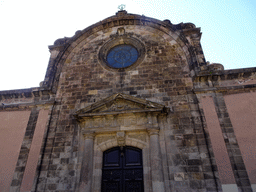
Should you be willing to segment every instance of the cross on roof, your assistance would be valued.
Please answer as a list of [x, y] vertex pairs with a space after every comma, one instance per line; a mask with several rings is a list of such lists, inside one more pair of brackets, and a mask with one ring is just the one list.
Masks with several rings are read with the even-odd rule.
[[119, 11], [123, 11], [125, 7], [125, 6], [126, 5], [122, 4], [118, 6]]

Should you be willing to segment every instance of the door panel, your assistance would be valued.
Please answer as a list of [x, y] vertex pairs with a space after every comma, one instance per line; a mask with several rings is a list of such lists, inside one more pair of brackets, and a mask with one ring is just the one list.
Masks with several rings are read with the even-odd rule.
[[127, 149], [126, 150], [125, 161], [125, 165], [128, 166], [142, 166], [141, 151], [135, 150], [129, 148]]
[[104, 159], [104, 166], [107, 167], [118, 167], [122, 166], [120, 164], [120, 150], [112, 150], [114, 151], [109, 151], [109, 152], [105, 154]]
[[142, 151], [136, 148], [127, 146], [122, 148], [118, 147], [113, 148], [104, 152], [103, 155], [102, 181], [102, 191], [105, 192], [143, 192], [143, 176], [142, 155]]

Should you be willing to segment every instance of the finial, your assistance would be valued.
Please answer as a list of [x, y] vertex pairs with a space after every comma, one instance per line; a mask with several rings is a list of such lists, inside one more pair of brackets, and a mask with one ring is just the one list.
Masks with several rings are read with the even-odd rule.
[[119, 11], [123, 11], [125, 8], [125, 6], [126, 5], [122, 4], [118, 6]]

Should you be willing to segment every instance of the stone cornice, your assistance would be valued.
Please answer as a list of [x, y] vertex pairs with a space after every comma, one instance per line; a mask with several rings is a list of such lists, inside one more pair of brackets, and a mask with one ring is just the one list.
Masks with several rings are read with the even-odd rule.
[[52, 94], [50, 90], [44, 88], [38, 87], [33, 87], [28, 89], [24, 89], [8, 90], [0, 91], [0, 100], [4, 98], [14, 98], [19, 96], [23, 97], [27, 98], [26, 97], [30, 98], [31, 97], [38, 97], [42, 95], [48, 95]]
[[0, 92], [0, 110], [24, 110], [29, 109], [35, 106], [49, 105], [53, 105], [55, 100], [55, 96], [50, 92], [52, 91], [39, 87], [33, 87], [35, 88], [11, 90], [1, 91]]
[[252, 88], [255, 92], [256, 90], [256, 84], [251, 84], [247, 85], [235, 86], [217, 87], [201, 88], [197, 88], [192, 90], [197, 94], [202, 93], [220, 92], [222, 92], [233, 91], [229, 93], [231, 93], [235, 92], [235, 90], [248, 89], [248, 91], [252, 91]]
[[[256, 67], [252, 67], [252, 68], [233, 69], [225, 70], [215, 70], [217, 71], [209, 69], [205, 70], [201, 70], [197, 75], [197, 77], [201, 77], [217, 75], [217, 76], [219, 75], [223, 75], [221, 76], [226, 75], [226, 76], [230, 75], [239, 74], [243, 75], [247, 75], [251, 73], [256, 73]], [[209, 66], [211, 66], [210, 64]]]
[[15, 110], [23, 110], [30, 109], [36, 106], [46, 106], [53, 105], [54, 103], [54, 101], [39, 101], [39, 102], [23, 103], [18, 103], [4, 104], [0, 105], [0, 110], [10, 111]]
[[130, 14], [124, 13], [126, 14], [117, 14], [121, 12], [119, 12], [115, 15], [107, 18], [92, 25], [88, 27], [83, 30], [78, 30], [73, 37], [68, 38], [68, 37], [57, 39], [54, 43], [54, 45], [49, 46], [50, 51], [51, 50], [60, 47], [75, 41], [79, 38], [84, 34], [89, 32], [91, 34], [99, 29], [104, 29], [110, 27], [116, 26], [131, 25], [146, 25], [153, 26], [160, 29], [162, 27], [166, 28], [172, 31], [184, 30], [185, 33], [188, 33], [190, 31], [200, 33], [200, 28], [196, 28], [196, 26], [192, 23], [185, 23], [173, 24], [168, 20], [160, 21], [160, 20], [144, 16], [145, 15]]
[[[219, 64], [212, 64], [214, 65], [204, 66], [209, 69], [206, 69], [201, 71], [198, 75], [193, 78], [194, 87], [194, 91], [197, 93], [216, 92], [229, 92], [232, 90], [251, 89], [255, 89], [256, 85], [256, 68], [249, 68], [239, 69], [225, 70], [221, 69]], [[215, 66], [219, 67], [216, 71], [215, 69], [214, 71], [214, 66]]]

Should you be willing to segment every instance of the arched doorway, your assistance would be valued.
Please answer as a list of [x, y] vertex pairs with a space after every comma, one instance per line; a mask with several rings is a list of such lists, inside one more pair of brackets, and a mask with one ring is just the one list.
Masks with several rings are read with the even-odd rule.
[[116, 147], [108, 150], [103, 153], [102, 181], [102, 192], [144, 192], [143, 181], [143, 175], [142, 154], [142, 150], [134, 147], [127, 146], [125, 147]]

